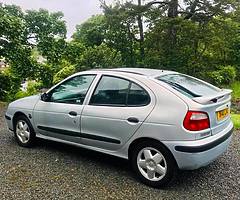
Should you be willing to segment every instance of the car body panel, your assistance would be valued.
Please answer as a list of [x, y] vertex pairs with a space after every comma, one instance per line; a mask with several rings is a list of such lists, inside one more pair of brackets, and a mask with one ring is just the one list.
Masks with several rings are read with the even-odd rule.
[[175, 150], [176, 146], [193, 147], [197, 147], [212, 143], [212, 142], [216, 141], [221, 138], [228, 134], [231, 135], [232, 129], [233, 131], [233, 126], [232, 122], [230, 122], [227, 127], [217, 134], [200, 140], [190, 141], [162, 141], [163, 144], [166, 145], [168, 149], [172, 152], [180, 169], [190, 170], [199, 168], [200, 167], [205, 166], [213, 161], [227, 150], [227, 148], [229, 145], [232, 136], [230, 136], [225, 140], [221, 143], [209, 149], [204, 151], [191, 153], [186, 152], [182, 152]]
[[7, 112], [6, 110], [6, 115], [10, 117], [11, 119], [12, 120], [7, 120], [7, 124], [9, 129], [12, 130], [14, 130], [13, 124], [13, 120], [14, 116], [17, 112], [19, 112], [23, 114], [28, 117], [31, 123], [34, 124], [33, 117], [32, 119], [33, 113], [33, 111], [36, 104], [40, 99], [40, 95], [35, 95], [27, 97], [15, 101], [9, 104], [8, 107]]
[[[83, 138], [82, 141], [83, 144], [97, 147], [100, 147], [104, 149], [115, 150], [120, 149], [132, 136], [139, 128], [155, 106], [156, 102], [155, 95], [152, 90], [138, 80], [128, 76], [126, 80], [132, 81], [137, 84], [141, 85], [148, 93], [151, 99], [150, 104], [143, 106], [131, 107], [111, 106], [107, 106], [89, 105], [90, 98], [88, 98], [85, 106], [82, 113], [81, 118], [81, 132], [84, 133], [95, 136], [100, 136], [112, 139], [119, 141], [118, 143], [106, 142], [100, 142], [97, 140], [92, 140], [87, 138]], [[132, 117], [136, 118], [140, 121], [137, 123], [130, 123], [127, 119]], [[112, 74], [108, 72], [102, 72], [101, 76], [108, 75]], [[116, 77], [126, 79], [126, 76], [120, 74]], [[91, 91], [89, 97], [94, 91], [94, 86]], [[99, 76], [98, 81], [102, 78]]]
[[[80, 117], [83, 107], [83, 105], [71, 104], [48, 102], [38, 101], [38, 102], [35, 107], [33, 116], [34, 120], [34, 124], [36, 132], [38, 132], [41, 134], [59, 138], [62, 139], [69, 139], [71, 140], [69, 136], [73, 135], [75, 133], [77, 138], [81, 136], [77, 136], [80, 134]], [[71, 116], [68, 114], [72, 111], [77, 112], [77, 116]], [[65, 131], [66, 133], [67, 134], [62, 133], [59, 129]]]

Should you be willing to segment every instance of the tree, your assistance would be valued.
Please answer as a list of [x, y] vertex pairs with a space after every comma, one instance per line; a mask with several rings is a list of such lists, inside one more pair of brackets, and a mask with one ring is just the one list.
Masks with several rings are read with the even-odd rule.
[[179, 18], [188, 21], [190, 20], [197, 24], [202, 28], [202, 27], [215, 17], [218, 16], [226, 15], [226, 11], [230, 9], [234, 9], [238, 2], [237, 0], [214, 0], [210, 1], [206, 0], [186, 0], [180, 3], [180, 0], [164, 0], [160, 1], [156, 0], [147, 1], [137, 0], [137, 5], [132, 1], [126, 1], [122, 3], [116, 3], [115, 6], [110, 6], [106, 5], [105, 1], [101, 1], [104, 12], [107, 18], [111, 18], [118, 15], [124, 16], [118, 20], [117, 26], [124, 25], [129, 32], [128, 36], [130, 41], [132, 40], [134, 44], [139, 44], [137, 45], [131, 45], [136, 48], [135, 52], [139, 53], [138, 62], [141, 64], [145, 57], [145, 33], [143, 29], [143, 23], [147, 23], [149, 27], [155, 27], [156, 24], [164, 23], [165, 20], [168, 25], [164, 31], [166, 36], [164, 40], [166, 41], [168, 49], [166, 52], [170, 55], [175, 55], [176, 50], [177, 34], [179, 23]]
[[31, 61], [29, 58], [31, 50], [29, 46], [28, 46], [23, 34], [26, 28], [23, 20], [22, 19], [24, 15], [24, 14], [19, 7], [15, 6], [9, 6], [1, 4], [0, 5], [0, 57], [5, 58], [6, 62], [11, 64], [12, 65], [17, 68], [21, 66], [25, 69], [26, 69], [26, 71], [22, 70], [23, 72], [22, 74], [20, 71], [20, 76], [24, 75], [26, 72], [31, 71], [32, 65]]
[[24, 17], [26, 24], [26, 28], [25, 35], [26, 39], [29, 43], [29, 45], [33, 47], [37, 47], [38, 51], [52, 63], [56, 63], [61, 60], [61, 56], [62, 56], [66, 47], [66, 41], [65, 43], [66, 33], [66, 28], [65, 21], [61, 18], [63, 18], [63, 13], [61, 12], [49, 13], [47, 10], [41, 9], [39, 11], [33, 10], [28, 10]]
[[80, 71], [93, 68], [107, 68], [118, 67], [122, 65], [121, 60], [121, 54], [117, 51], [108, 47], [106, 44], [102, 44], [99, 46], [89, 47], [85, 50], [81, 56], [81, 58], [77, 64], [77, 70]]
[[8, 63], [10, 64], [14, 71], [18, 73], [21, 78], [34, 77], [34, 73], [37, 63], [31, 56], [32, 50], [37, 47], [37, 48], [42, 55], [47, 57], [51, 62], [57, 62], [60, 58], [63, 52], [65, 45], [64, 37], [65, 39], [66, 29], [65, 22], [62, 20], [63, 14], [59, 12], [57, 13], [49, 13], [48, 11], [41, 9], [38, 11], [28, 11], [24, 14], [19, 7], [15, 6], [10, 6], [1, 4], [0, 7], [0, 43], [1, 47], [0, 52], [0, 56], [5, 58]]
[[97, 46], [101, 45], [104, 41], [106, 32], [106, 20], [104, 15], [95, 15], [90, 18], [85, 22], [80, 25], [77, 25], [76, 27], [76, 31], [72, 36], [74, 41], [80, 43], [85, 44], [83, 45], [88, 46], [92, 47], [96, 45]]

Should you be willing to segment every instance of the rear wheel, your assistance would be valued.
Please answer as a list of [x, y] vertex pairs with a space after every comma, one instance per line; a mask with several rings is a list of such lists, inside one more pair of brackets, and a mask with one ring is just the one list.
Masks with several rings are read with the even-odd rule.
[[32, 146], [35, 141], [35, 133], [33, 128], [30, 122], [26, 116], [22, 115], [20, 117], [19, 115], [15, 121], [15, 130], [14, 128], [15, 136], [16, 140], [19, 145], [24, 147], [28, 147]]
[[174, 159], [170, 152], [162, 145], [159, 143], [155, 141], [150, 142], [146, 141], [136, 145], [133, 150], [131, 156], [131, 163], [134, 170], [137, 176], [140, 180], [141, 181], [147, 185], [154, 187], [162, 187], [167, 185], [171, 180], [174, 174], [176, 166]]

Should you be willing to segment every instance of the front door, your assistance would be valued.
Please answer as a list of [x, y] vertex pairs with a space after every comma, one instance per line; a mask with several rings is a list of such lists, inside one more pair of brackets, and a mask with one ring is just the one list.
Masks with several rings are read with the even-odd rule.
[[40, 134], [52, 137], [71, 141], [76, 142], [80, 142], [80, 118], [83, 108], [83, 103], [88, 90], [90, 86], [94, 79], [95, 75], [78, 75], [67, 80], [57, 86], [48, 93], [49, 99], [45, 101], [40, 100], [36, 105], [34, 111], [34, 120], [35, 126]]
[[99, 81], [91, 97], [89, 104], [84, 107], [81, 118], [81, 131], [82, 139], [81, 143], [87, 145], [110, 150], [115, 150], [122, 147], [131, 137], [141, 125], [154, 107], [155, 99], [150, 96], [148, 92], [139, 85], [129, 80], [115, 76], [103, 75]]

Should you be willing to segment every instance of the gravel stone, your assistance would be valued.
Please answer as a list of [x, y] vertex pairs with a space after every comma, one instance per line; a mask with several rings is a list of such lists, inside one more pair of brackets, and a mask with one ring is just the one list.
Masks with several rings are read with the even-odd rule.
[[63, 199], [65, 200], [72, 199], [152, 199], [164, 200], [171, 199], [182, 199], [186, 200], [211, 199], [211, 200], [228, 199], [235, 200], [240, 199], [240, 131], [235, 131], [231, 145], [227, 152], [211, 164], [203, 168], [192, 171], [179, 171], [177, 175], [170, 185], [163, 189], [155, 189], [144, 185], [136, 180], [127, 161], [118, 158], [87, 150], [54, 142], [39, 140], [34, 148], [23, 148], [18, 146], [12, 134], [8, 132], [4, 117], [6, 107], [0, 107], [0, 200], [11, 199], [17, 200], [20, 199], [43, 199], [56, 200]]

